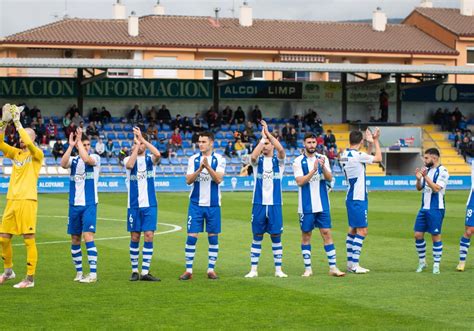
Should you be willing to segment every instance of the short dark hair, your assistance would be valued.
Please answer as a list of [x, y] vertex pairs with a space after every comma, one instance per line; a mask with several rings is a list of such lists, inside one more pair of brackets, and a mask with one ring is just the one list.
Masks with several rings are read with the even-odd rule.
[[356, 145], [361, 143], [363, 139], [363, 135], [361, 131], [351, 131], [349, 137], [349, 141], [350, 145]]
[[214, 141], [214, 134], [212, 132], [206, 131], [204, 131], [199, 133], [199, 137], [208, 137], [210, 141], [211, 140]]
[[440, 154], [438, 149], [436, 148], [430, 148], [425, 151], [425, 154], [436, 155], [434, 156], [440, 157]]
[[81, 142], [88, 141], [90, 141], [89, 137], [87, 135], [83, 133], [81, 137]]
[[143, 132], [141, 133], [143, 138], [148, 142], [149, 142], [149, 138], [147, 133]]
[[309, 132], [305, 133], [304, 137], [304, 141], [306, 141], [308, 139], [312, 138], [316, 139], [317, 137], [318, 136], [314, 133], [312, 132]]

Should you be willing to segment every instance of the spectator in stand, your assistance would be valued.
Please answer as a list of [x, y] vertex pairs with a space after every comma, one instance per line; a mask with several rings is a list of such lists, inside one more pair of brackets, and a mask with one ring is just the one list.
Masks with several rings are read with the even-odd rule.
[[448, 123], [448, 130], [449, 132], [453, 132], [457, 129], [458, 125], [457, 120], [456, 122], [456, 117], [453, 115], [452, 115]]
[[192, 121], [193, 130], [194, 132], [198, 132], [202, 131], [202, 121], [199, 113], [196, 113], [195, 116]]
[[308, 126], [313, 130], [315, 119], [316, 121], [317, 114], [314, 110], [310, 108], [305, 115], [303, 119], [304, 125]]
[[158, 123], [158, 113], [155, 107], [153, 105], [148, 112], [146, 114], [146, 118], [149, 123]]
[[99, 137], [94, 149], [95, 149], [95, 153], [102, 157], [106, 156], [105, 145], [103, 142], [103, 140]]
[[50, 119], [48, 125], [47, 124], [46, 130], [49, 142], [50, 141], [56, 139], [56, 138], [58, 134], [57, 126], [54, 122], [53, 119]]
[[173, 133], [171, 137], [171, 142], [175, 148], [176, 150], [182, 148], [182, 137], [178, 128], [176, 128]]
[[468, 124], [467, 120], [465, 116], [462, 116], [458, 123], [458, 129], [462, 130], [463, 131], [467, 129]]
[[246, 117], [244, 112], [240, 106], [239, 105], [236, 111], [235, 110], [234, 116], [232, 122], [232, 123], [237, 124], [241, 124], [245, 122]]
[[299, 115], [294, 115], [292, 119], [289, 120], [290, 124], [294, 127], [297, 132], [299, 131], [301, 123], [301, 119], [300, 119]]
[[31, 107], [29, 114], [30, 112], [30, 118], [33, 119], [37, 119], [42, 117], [41, 112], [41, 111], [35, 104], [32, 109]]
[[72, 122], [70, 122], [68, 127], [66, 127], [65, 131], [66, 137], [69, 137], [71, 133], [75, 134], [76, 130], [76, 126], [75, 126], [74, 122], [70, 121]]
[[29, 114], [30, 113], [26, 112], [23, 108], [23, 110], [20, 115], [20, 121], [23, 127], [25, 128], [30, 127], [31, 123], [32, 123], [32, 119]]
[[[66, 113], [62, 120], [63, 128], [63, 129], [65, 132], [65, 134], [68, 127], [69, 127], [71, 122], [71, 117], [70, 113]], [[68, 135], [65, 136], [68, 137]]]
[[110, 113], [106, 108], [107, 107], [102, 107], [101, 109], [100, 116], [100, 120], [103, 125], [106, 124], [108, 124], [111, 120], [112, 117]]
[[297, 133], [295, 128], [293, 126], [290, 130], [290, 133], [285, 137], [286, 145], [287, 143], [287, 148], [296, 149], [297, 147]]
[[324, 146], [324, 139], [321, 133], [318, 133], [316, 140], [318, 146]]
[[217, 111], [215, 111], [213, 106], [210, 106], [209, 110], [206, 113], [206, 119], [208, 126], [209, 130], [214, 131], [219, 127], [218, 122], [219, 116]]
[[227, 146], [226, 146], [224, 154], [228, 157], [231, 158], [236, 155], [234, 148], [234, 143], [232, 141], [228, 141]]
[[338, 156], [336, 150], [334, 146], [332, 146], [328, 149], [327, 156], [328, 157], [330, 164], [332, 170], [337, 161]]
[[467, 157], [473, 157], [474, 155], [473, 146], [472, 142], [468, 137], [464, 137], [462, 142], [459, 145], [459, 149], [460, 153], [463, 157], [465, 161], [467, 161]]
[[252, 110], [251, 115], [252, 122], [256, 124], [257, 128], [262, 118], [262, 114], [261, 110], [260, 110], [258, 105], [255, 105], [254, 109]]
[[46, 127], [43, 122], [43, 118], [39, 118], [36, 123], [35, 127], [36, 139], [37, 143], [41, 145], [47, 145], [49, 141], [47, 138], [47, 132]]
[[105, 150], [107, 159], [109, 159], [115, 156], [116, 156], [116, 149], [113, 143], [112, 139], [108, 139], [107, 143], [105, 145]]
[[96, 126], [97, 125], [100, 124], [101, 120], [101, 118], [100, 113], [99, 113], [97, 108], [95, 107], [93, 107], [88, 117], [89, 121], [90, 122], [94, 122]]
[[183, 124], [182, 119], [180, 114], [177, 114], [175, 119], [171, 121], [171, 128], [173, 131], [178, 128], [178, 129], [182, 130], [183, 126]]
[[62, 158], [62, 157], [64, 153], [64, 146], [61, 140], [59, 139], [57, 139], [53, 146], [52, 153], [56, 161], [58, 158]]
[[389, 95], [383, 87], [380, 91], [379, 98], [379, 108], [381, 112], [381, 115], [380, 122], [388, 122], [389, 101]]
[[222, 112], [222, 122], [225, 124], [229, 124], [232, 122], [232, 118], [233, 110], [229, 107], [231, 106], [226, 106]]
[[442, 125], [441, 124], [442, 131], [446, 131], [449, 130], [449, 125], [451, 118], [451, 114], [447, 108], [445, 108], [443, 112], [443, 116]]
[[454, 142], [454, 147], [459, 149], [459, 146], [460, 144], [463, 140], [463, 136], [461, 130], [457, 129], [455, 133]]
[[169, 139], [168, 142], [167, 146], [168, 158], [175, 157], [177, 156], [177, 147], [173, 144], [172, 139]]
[[433, 124], [438, 125], [442, 125], [443, 123], [443, 112], [441, 107], [439, 107], [436, 111], [434, 115], [433, 116]]
[[87, 137], [88, 135], [89, 140], [94, 139], [99, 137], [99, 131], [96, 126], [94, 121], [91, 121], [87, 127], [86, 132]]
[[150, 142], [154, 140], [157, 140], [158, 134], [158, 130], [155, 124], [155, 122], [151, 121], [146, 131], [147, 134]]
[[136, 104], [133, 109], [130, 110], [127, 116], [127, 119], [129, 123], [135, 123], [142, 120], [143, 118], [143, 116], [139, 108], [139, 105]]
[[201, 131], [195, 131], [192, 136], [191, 141], [193, 149], [193, 151], [194, 151], [199, 148], [198, 147], [199, 133]]
[[186, 134], [186, 133], [194, 131], [193, 130], [193, 126], [191, 121], [189, 117], [188, 116], [184, 116], [182, 120], [182, 132]]
[[18, 140], [17, 137], [17, 132], [15, 126], [11, 124], [8, 124], [6, 127], [5, 131], [5, 135], [7, 138], [7, 143], [11, 146], [17, 147]]
[[170, 125], [172, 118], [169, 110], [164, 103], [162, 105], [158, 112], [157, 119], [161, 129], [163, 128], [163, 124], [167, 124]]
[[316, 115], [316, 117], [314, 123], [313, 129], [316, 134], [322, 134], [323, 132], [323, 124], [322, 119], [318, 116], [320, 115]]
[[245, 144], [242, 141], [241, 137], [238, 137], [234, 145], [234, 149], [236, 154], [240, 157], [241, 157], [244, 155], [248, 154], [248, 151]]
[[456, 107], [452, 114], [455, 117], [456, 123], [459, 123], [461, 120], [463, 116], [463, 115], [459, 109], [460, 108]]
[[324, 137], [324, 143], [325, 147], [329, 150], [332, 147], [336, 148], [336, 138], [334, 134], [333, 135], [332, 130], [327, 130], [327, 131]]
[[285, 125], [281, 131], [281, 134], [284, 140], [286, 141], [286, 137], [289, 133], [290, 135], [291, 129], [291, 124], [288, 122], [286, 122]]
[[74, 115], [71, 120], [74, 124], [76, 127], [80, 127], [80, 123], [84, 121], [82, 117], [79, 112], [80, 111], [76, 111], [74, 114]]
[[120, 165], [124, 166], [123, 161], [125, 158], [129, 156], [129, 152], [128, 147], [124, 146], [124, 148], [123, 146], [119, 152], [118, 159]]
[[254, 132], [254, 127], [252, 122], [251, 121], [247, 121], [246, 127], [244, 131], [244, 132], [247, 137], [247, 142], [251, 142], [250, 143], [256, 140], [257, 138]]
[[67, 111], [66, 114], [69, 113], [70, 115], [70, 119], [71, 117], [71, 120], [74, 115], [76, 111], [80, 113], [80, 111], [76, 104], [74, 104], [70, 106]]

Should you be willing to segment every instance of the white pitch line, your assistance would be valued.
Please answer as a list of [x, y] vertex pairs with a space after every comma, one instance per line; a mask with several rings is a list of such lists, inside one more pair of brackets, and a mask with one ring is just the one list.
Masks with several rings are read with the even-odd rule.
[[[169, 226], [173, 228], [170, 230], [165, 231], [161, 232], [155, 232], [155, 235], [159, 235], [176, 232], [182, 230], [182, 227], [174, 224], [164, 223], [157, 223], [160, 225]], [[94, 241], [104, 241], [120, 239], [125, 239], [130, 238], [130, 234], [126, 236], [111, 237], [101, 238], [95, 238]], [[69, 240], [64, 240], [60, 241], [51, 241], [35, 243], [38, 245], [57, 244], [68, 243], [72, 242]], [[59, 216], [41, 215], [36, 216], [39, 217], [62, 218], [67, 218], [67, 216]], [[123, 220], [112, 219], [104, 218], [97, 218], [97, 219], [113, 221], [120, 222], [126, 222]], [[11, 246], [24, 246], [24, 244], [15, 244]]]

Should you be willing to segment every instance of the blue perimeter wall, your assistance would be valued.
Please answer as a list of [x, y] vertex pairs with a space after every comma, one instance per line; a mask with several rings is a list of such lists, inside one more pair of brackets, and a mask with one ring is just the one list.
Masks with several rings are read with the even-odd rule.
[[[416, 181], [414, 176], [388, 176], [384, 177], [367, 177], [367, 186], [369, 190], [392, 191], [401, 190], [415, 190], [415, 183]], [[43, 176], [39, 178], [38, 193], [67, 193], [69, 189], [69, 176], [54, 177]], [[190, 187], [186, 185], [184, 176], [177, 177], [171, 176], [161, 176], [155, 178], [155, 187], [157, 192], [164, 192], [189, 191]], [[253, 191], [253, 177], [240, 177], [226, 176], [221, 187], [223, 191]], [[125, 177], [117, 176], [101, 176], [99, 184], [99, 192], [127, 192], [125, 184]], [[452, 176], [449, 180], [448, 189], [470, 190], [471, 186], [471, 180], [470, 176]], [[293, 176], [288, 176], [283, 178], [283, 191], [297, 191], [297, 186]], [[336, 179], [334, 190], [346, 190], [346, 182], [344, 177], [335, 177]], [[9, 177], [0, 177], [0, 194], [6, 194], [8, 187]]]

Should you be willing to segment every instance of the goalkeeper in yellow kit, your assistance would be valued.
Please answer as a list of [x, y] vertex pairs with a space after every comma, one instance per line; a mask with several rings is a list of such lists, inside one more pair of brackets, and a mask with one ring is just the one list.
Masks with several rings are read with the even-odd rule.
[[[25, 288], [34, 287], [34, 277], [38, 256], [35, 239], [37, 211], [37, 183], [44, 156], [42, 150], [34, 145], [35, 133], [31, 128], [23, 128], [20, 122], [20, 114], [23, 108], [7, 104], [2, 109], [2, 121], [0, 121], [0, 149], [6, 158], [12, 159], [13, 167], [8, 189], [7, 201], [0, 227], [0, 240], [2, 248], [2, 257], [4, 261], [4, 272], [0, 277], [0, 285], [16, 277], [13, 269], [11, 240], [13, 235], [23, 235], [27, 253], [27, 277], [13, 287], [18, 288]], [[12, 147], [4, 142], [4, 135], [5, 127], [11, 119], [20, 135], [20, 148]]]

